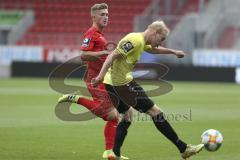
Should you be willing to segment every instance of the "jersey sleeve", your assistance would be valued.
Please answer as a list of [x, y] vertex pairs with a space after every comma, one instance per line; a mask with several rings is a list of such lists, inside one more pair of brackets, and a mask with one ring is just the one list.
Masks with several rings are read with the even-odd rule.
[[124, 39], [120, 41], [116, 49], [121, 55], [126, 56], [130, 54], [135, 51], [137, 46], [135, 42], [132, 40], [126, 39]]
[[91, 34], [89, 35], [84, 36], [84, 38], [81, 46], [81, 50], [85, 51], [89, 51], [93, 50], [95, 44], [97, 39], [96, 35], [93, 34], [92, 36]]

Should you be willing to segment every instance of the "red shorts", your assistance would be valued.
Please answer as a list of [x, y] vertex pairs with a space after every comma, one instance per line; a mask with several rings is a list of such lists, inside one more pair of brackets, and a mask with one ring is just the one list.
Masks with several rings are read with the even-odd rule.
[[105, 85], [102, 83], [100, 83], [97, 87], [93, 87], [90, 83], [86, 83], [86, 85], [89, 91], [92, 96], [93, 100], [96, 104], [96, 107], [92, 110], [91, 111], [96, 115], [99, 117], [104, 118], [102, 119], [107, 120], [107, 113], [113, 109], [115, 107], [112, 104], [110, 97], [108, 94], [108, 93], [105, 88]]

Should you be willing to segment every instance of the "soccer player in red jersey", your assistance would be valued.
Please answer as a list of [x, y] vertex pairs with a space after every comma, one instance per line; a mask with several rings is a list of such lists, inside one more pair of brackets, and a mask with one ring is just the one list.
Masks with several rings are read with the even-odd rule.
[[[72, 94], [64, 95], [58, 99], [59, 103], [63, 102], [67, 102], [76, 103], [81, 105], [85, 107], [93, 113], [99, 117], [106, 121], [104, 132], [105, 140], [105, 151], [103, 154], [103, 158], [108, 158], [108, 154], [113, 147], [114, 143], [115, 133], [118, 122], [118, 112], [113, 106], [103, 83], [102, 83], [96, 88], [92, 87], [91, 82], [92, 78], [96, 77], [98, 75], [107, 56], [111, 52], [107, 50], [107, 41], [102, 33], [103, 29], [107, 26], [108, 20], [108, 5], [104, 3], [96, 4], [91, 7], [91, 15], [93, 24], [84, 35], [84, 39], [81, 47], [82, 53], [81, 57], [87, 64], [87, 73], [85, 78], [85, 82], [88, 89], [92, 96], [93, 100], [88, 99], [78, 95]], [[126, 157], [122, 157], [122, 159], [129, 159]]]

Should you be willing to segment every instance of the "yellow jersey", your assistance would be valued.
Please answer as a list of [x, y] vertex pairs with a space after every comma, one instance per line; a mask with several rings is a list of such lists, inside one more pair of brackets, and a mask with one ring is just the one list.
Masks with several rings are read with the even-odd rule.
[[132, 72], [137, 62], [140, 59], [142, 52], [151, 49], [151, 45], [146, 45], [144, 40], [143, 33], [131, 33], [127, 35], [117, 44], [116, 50], [121, 54], [121, 58], [115, 59], [112, 65], [109, 69], [104, 78], [104, 83], [109, 84], [115, 86], [125, 85], [133, 80]]

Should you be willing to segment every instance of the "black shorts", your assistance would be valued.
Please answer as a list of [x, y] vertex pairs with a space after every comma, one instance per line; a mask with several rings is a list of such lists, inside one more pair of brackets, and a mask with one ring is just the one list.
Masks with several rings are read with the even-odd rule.
[[152, 108], [154, 104], [152, 100], [148, 98], [148, 97], [143, 88], [139, 85], [138, 85], [134, 80], [129, 83], [125, 85], [119, 86], [114, 86], [107, 84], [105, 84], [105, 87], [108, 92], [109, 95], [113, 104], [117, 109], [119, 113], [125, 113], [131, 106], [135, 109], [142, 113], [148, 112], [147, 111], [151, 108]]

